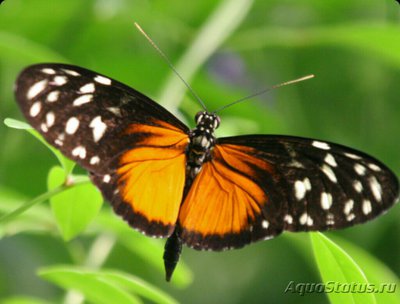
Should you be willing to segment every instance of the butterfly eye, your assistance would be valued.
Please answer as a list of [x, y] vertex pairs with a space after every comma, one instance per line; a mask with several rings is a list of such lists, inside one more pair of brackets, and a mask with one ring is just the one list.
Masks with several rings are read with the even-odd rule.
[[213, 123], [214, 129], [217, 129], [219, 127], [220, 123], [220, 121], [221, 121], [219, 116], [215, 116], [214, 122]]
[[200, 123], [202, 120], [204, 116], [205, 112], [201, 111], [199, 112], [195, 115], [195, 120], [196, 124], [200, 124]]

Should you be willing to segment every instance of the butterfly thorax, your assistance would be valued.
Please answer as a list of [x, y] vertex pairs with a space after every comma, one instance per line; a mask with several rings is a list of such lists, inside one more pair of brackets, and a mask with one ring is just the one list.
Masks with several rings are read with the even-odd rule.
[[200, 171], [203, 164], [211, 159], [211, 153], [216, 141], [214, 133], [215, 129], [219, 126], [220, 122], [220, 118], [216, 114], [203, 111], [196, 113], [195, 119], [196, 123], [196, 127], [190, 131], [189, 138], [190, 136], [190, 141], [189, 146], [187, 152], [187, 177], [192, 181], [194, 178]]

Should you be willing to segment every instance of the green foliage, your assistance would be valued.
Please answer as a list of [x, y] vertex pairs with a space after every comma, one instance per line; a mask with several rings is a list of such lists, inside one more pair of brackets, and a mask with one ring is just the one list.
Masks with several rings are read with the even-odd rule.
[[68, 290], [69, 289], [76, 290], [82, 292], [89, 301], [93, 303], [98, 303], [102, 304], [113, 303], [131, 304], [142, 303], [139, 299], [120, 288], [116, 286], [111, 282], [105, 281], [100, 275], [100, 278], [96, 272], [87, 272], [80, 270], [71, 270], [67, 268], [65, 269], [45, 270], [39, 272], [39, 276], [47, 280], [51, 281]]
[[52, 146], [48, 144], [40, 134], [29, 125], [27, 123], [13, 119], [9, 118], [7, 118], [3, 121], [5, 125], [11, 128], [17, 129], [26, 130], [43, 143], [57, 158], [59, 162], [64, 170], [64, 177], [69, 175], [72, 171], [75, 164], [74, 162], [64, 156], [60, 151], [56, 149]]
[[[126, 83], [159, 101], [171, 111], [190, 123], [194, 114], [200, 107], [177, 78], [133, 26], [135, 20], [149, 33], [211, 110], [271, 85], [311, 73], [316, 75], [315, 79], [271, 92], [221, 112], [222, 120], [219, 136], [253, 133], [279, 133], [320, 138], [353, 146], [379, 157], [399, 174], [400, 168], [398, 135], [400, 131], [398, 93], [400, 58], [399, 32], [400, 8], [395, 1], [370, 0], [306, 1], [287, 0], [261, 1], [244, 0], [206, 1], [139, 1], [55, 1], [35, 0], [31, 1], [4, 1], [0, 7], [0, 119], [21, 117], [12, 94], [13, 83], [19, 71], [27, 65], [42, 62], [67, 62], [93, 69]], [[291, 303], [359, 303], [399, 303], [400, 243], [398, 235], [400, 210], [398, 206], [376, 221], [330, 235], [334, 243], [321, 234], [311, 234], [311, 242], [302, 235], [288, 234], [273, 241], [256, 244], [242, 250], [219, 253], [195, 252], [187, 248], [170, 284], [165, 284], [162, 258], [163, 242], [142, 236], [113, 214], [107, 205], [103, 205], [99, 194], [79, 168], [55, 149], [46, 144], [39, 134], [21, 121], [6, 119], [0, 129], [0, 302], [8, 304], [77, 303], [135, 303], [139, 302], [175, 303], [174, 297], [184, 303], [253, 303], [268, 302]], [[397, 283], [397, 293], [311, 295], [283, 294], [288, 281], [319, 282], [334, 280], [380, 283]], [[41, 143], [17, 129], [26, 130], [37, 138]], [[75, 298], [73, 290], [82, 293]]]
[[[360, 284], [367, 284], [369, 283], [363, 272], [357, 264], [345, 251], [322, 234], [320, 233], [311, 233], [311, 238], [316, 259], [323, 281], [327, 284], [330, 282], [334, 282], [342, 285], [356, 282]], [[377, 303], [374, 294], [366, 293], [334, 293], [328, 293], [331, 303], [335, 304], [338, 303], [360, 303], [373, 304]], [[343, 289], [339, 284], [338, 291], [343, 290]]]
[[82, 292], [87, 298], [95, 303], [119, 303], [123, 304], [136, 303], [141, 303], [141, 301], [130, 293], [134, 293], [143, 297], [156, 303], [173, 304], [178, 303], [166, 294], [142, 280], [134, 276], [114, 271], [109, 271], [105, 270], [99, 271], [92, 271], [79, 268], [56, 266], [56, 267], [41, 269], [38, 275], [45, 279], [53, 282], [67, 289], [73, 289]]
[[[69, 241], [70, 240], [82, 232], [86, 227], [97, 215], [102, 205], [103, 200], [100, 192], [92, 184], [86, 183], [69, 189], [57, 195], [53, 196], [50, 200], [52, 210], [62, 235], [65, 241]], [[70, 183], [74, 183], [74, 181], [68, 181], [68, 178], [73, 178], [66, 176], [63, 168], [56, 166], [50, 170], [48, 178], [48, 187], [49, 191], [57, 188], [63, 185], [65, 182]]]
[[[392, 283], [399, 286], [400, 282], [398, 275], [397, 275], [379, 260], [364, 250], [355, 245], [335, 237], [333, 239], [336, 243], [340, 245], [342, 249], [356, 261], [364, 273], [366, 278], [369, 283], [378, 286], [384, 282]], [[400, 303], [400, 292], [391, 293], [383, 292], [374, 294], [376, 299], [377, 303], [381, 303], [390, 304]]]

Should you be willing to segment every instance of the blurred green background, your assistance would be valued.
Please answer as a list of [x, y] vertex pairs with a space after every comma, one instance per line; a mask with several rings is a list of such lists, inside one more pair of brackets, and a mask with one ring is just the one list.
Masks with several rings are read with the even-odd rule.
[[[338, 0], [334, 1], [306, 0], [253, 1], [247, 0], [213, 1], [111, 0], [58, 0], [6, 0], [0, 7], [0, 122], [9, 117], [23, 120], [13, 97], [13, 83], [20, 70], [30, 64], [42, 62], [67, 62], [97, 71], [127, 84], [157, 100], [193, 127], [193, 116], [201, 107], [185, 91], [185, 87], [132, 24], [136, 20], [158, 44], [211, 110], [272, 85], [309, 74], [316, 74], [315, 79], [273, 91], [225, 110], [221, 114], [222, 124], [218, 136], [254, 133], [284, 134], [317, 138], [340, 143], [365, 151], [383, 161], [399, 175], [400, 171], [400, 102], [400, 6], [395, 0]], [[46, 300], [50, 303], [81, 303], [63, 290], [37, 276], [38, 268], [55, 265], [82, 265], [91, 249], [105, 254], [103, 267], [131, 273], [156, 286], [182, 303], [329, 303], [324, 294], [300, 295], [283, 292], [289, 282], [321, 282], [307, 233], [286, 234], [274, 240], [257, 243], [240, 250], [217, 253], [195, 251], [184, 247], [183, 260], [187, 268], [182, 269], [180, 282], [165, 283], [161, 265], [163, 240], [150, 240], [135, 231], [116, 232], [115, 227], [126, 228], [120, 219], [113, 215], [108, 205], [103, 205], [102, 211], [79, 236], [65, 243], [57, 230], [56, 223], [47, 202], [32, 208], [19, 219], [0, 225], [0, 300], [19, 295]], [[47, 175], [56, 160], [46, 148], [26, 132], [9, 128], [0, 123], [0, 215], [45, 192]], [[398, 205], [385, 215], [372, 222], [352, 228], [326, 234], [346, 239], [379, 259], [398, 276], [400, 272], [400, 209]], [[145, 250], [160, 260], [156, 267], [146, 259]], [[131, 238], [132, 246], [126, 246], [126, 240]]]

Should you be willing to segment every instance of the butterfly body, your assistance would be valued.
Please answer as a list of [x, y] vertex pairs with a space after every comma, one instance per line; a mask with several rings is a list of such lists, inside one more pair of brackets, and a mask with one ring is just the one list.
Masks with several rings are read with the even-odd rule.
[[282, 135], [251, 135], [216, 138], [214, 132], [221, 120], [215, 113], [203, 111], [195, 115], [196, 127], [191, 130], [173, 115], [148, 97], [117, 81], [83, 68], [70, 65], [49, 63], [30, 66], [21, 73], [16, 82], [16, 97], [20, 107], [27, 120], [51, 144], [90, 172], [90, 178], [113, 207], [114, 211], [121, 216], [134, 228], [149, 236], [168, 238], [164, 257], [168, 280], [178, 260], [183, 244], [199, 250], [222, 250], [242, 247], [252, 242], [272, 238], [285, 231], [321, 231], [348, 227], [371, 220], [389, 209], [398, 200], [399, 184], [394, 173], [378, 160], [362, 152], [327, 141]]
[[196, 127], [190, 131], [189, 136], [190, 142], [188, 146], [187, 153], [187, 176], [191, 184], [194, 178], [200, 171], [204, 162], [210, 161], [212, 157], [211, 154], [212, 151], [216, 142], [216, 138], [214, 135], [214, 130], [219, 127], [220, 119], [216, 114], [201, 111], [197, 113], [195, 118], [196, 122]]

